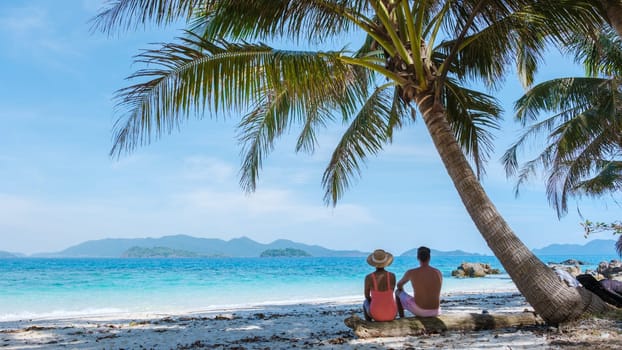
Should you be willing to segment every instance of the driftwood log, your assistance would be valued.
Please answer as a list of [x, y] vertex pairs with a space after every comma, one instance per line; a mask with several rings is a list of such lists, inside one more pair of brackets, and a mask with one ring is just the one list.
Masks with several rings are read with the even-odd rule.
[[462, 313], [458, 314], [446, 314], [435, 317], [414, 317], [402, 318], [387, 322], [368, 322], [354, 315], [343, 320], [347, 327], [353, 329], [355, 334], [360, 338], [411, 336], [449, 331], [469, 331], [486, 330], [502, 328], [527, 326], [544, 324], [544, 321], [532, 312], [520, 312], [518, 313], [496, 314]]

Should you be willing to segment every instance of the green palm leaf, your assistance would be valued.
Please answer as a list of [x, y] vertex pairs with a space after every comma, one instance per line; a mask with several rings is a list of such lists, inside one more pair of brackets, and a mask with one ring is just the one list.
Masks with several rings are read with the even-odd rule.
[[[322, 183], [325, 190], [324, 201], [328, 204], [335, 205], [350, 185], [352, 178], [360, 175], [362, 165], [367, 157], [378, 153], [389, 140], [387, 133], [392, 116], [395, 111], [393, 107], [396, 103], [392, 84], [387, 84], [377, 88], [367, 100], [350, 124], [333, 152], [331, 159], [323, 175]], [[396, 109], [404, 108], [401, 106]]]
[[356, 21], [367, 24], [372, 23], [365, 13], [369, 13], [368, 1], [318, 0], [297, 1], [285, 0], [205, 0], [208, 4], [203, 11], [197, 16], [192, 25], [195, 31], [209, 38], [222, 38], [227, 37], [234, 40], [267, 39], [273, 39], [277, 37], [287, 37], [297, 40], [303, 38], [310, 41], [321, 42], [327, 38], [350, 30], [356, 25]]
[[128, 29], [136, 29], [140, 24], [144, 25], [149, 21], [153, 21], [158, 25], [171, 23], [181, 18], [190, 19], [197, 10], [206, 6], [206, 0], [114, 0], [107, 3], [105, 9], [92, 19], [92, 30], [100, 30], [104, 32], [111, 33], [113, 29], [117, 28]]
[[[517, 119], [524, 123], [537, 118], [540, 113], [548, 111], [557, 113], [530, 126], [513, 146], [504, 154], [503, 161], [510, 176], [518, 171], [517, 194], [521, 184], [528, 180], [541, 166], [549, 175], [547, 181], [547, 196], [560, 215], [566, 212], [569, 197], [585, 194], [594, 195], [603, 191], [589, 193], [590, 189], [599, 189], [598, 180], [602, 180], [600, 187], [606, 187], [606, 181], [614, 185], [611, 175], [615, 167], [609, 168], [607, 164], [615, 164], [620, 155], [621, 144], [622, 116], [621, 112], [622, 103], [617, 80], [598, 78], [567, 78], [549, 81], [538, 85], [529, 91], [516, 103]], [[520, 169], [516, 154], [529, 140], [543, 134], [548, 135], [547, 144], [537, 157], [527, 162]]]
[[446, 91], [444, 95], [445, 99], [444, 104], [447, 109], [447, 113], [450, 124], [459, 143], [467, 156], [469, 156], [474, 163], [478, 177], [484, 174], [484, 165], [490, 153], [493, 149], [493, 136], [492, 131], [499, 128], [499, 121], [502, 110], [498, 103], [492, 96], [462, 87], [452, 80], [446, 82]]
[[[578, 183], [573, 190], [579, 193], [584, 193], [593, 196], [601, 196], [604, 194], [622, 191], [622, 161], [601, 161], [596, 161], [596, 167], [597, 171], [592, 178], [587, 179]], [[618, 154], [618, 158], [622, 157], [622, 154]]]
[[588, 36], [574, 36], [569, 42], [566, 51], [570, 53], [574, 53], [575, 61], [584, 64], [587, 75], [594, 76], [604, 75], [607, 76], [622, 76], [622, 39], [611, 28], [607, 27], [600, 30], [600, 31]]
[[269, 90], [264, 93], [253, 110], [242, 119], [239, 125], [239, 139], [243, 146], [244, 157], [242, 167], [241, 185], [247, 191], [254, 191], [263, 160], [272, 149], [275, 139], [281, 135], [293, 125], [303, 125], [296, 147], [297, 151], [313, 152], [317, 142], [316, 137], [317, 128], [325, 127], [326, 123], [335, 119], [336, 112], [340, 112], [343, 118], [347, 118], [354, 113], [367, 93], [367, 84], [368, 78], [361, 69], [350, 69], [348, 73], [340, 76], [338, 71], [331, 75], [333, 80], [327, 81], [326, 76], [321, 74], [308, 74], [306, 81], [307, 86], [316, 86], [319, 90], [302, 92], [290, 89], [291, 85], [285, 82], [279, 86], [280, 90]]
[[355, 94], [364, 94], [366, 84], [358, 85], [356, 90], [346, 90], [342, 82], [353, 80], [361, 82], [361, 70], [357, 70], [342, 61], [342, 53], [326, 53], [275, 50], [265, 45], [234, 44], [223, 41], [213, 42], [188, 34], [189, 38], [181, 39], [181, 44], [167, 44], [158, 49], [147, 51], [138, 56], [138, 61], [157, 66], [139, 71], [129, 78], [148, 80], [121, 90], [118, 95], [118, 108], [126, 114], [117, 120], [115, 143], [111, 154], [118, 154], [123, 151], [130, 151], [139, 145], [149, 143], [152, 136], [157, 138], [178, 128], [181, 122], [193, 114], [201, 119], [205, 112], [213, 112], [215, 116], [223, 110], [243, 111], [249, 109], [257, 101], [261, 101], [266, 91], [279, 93], [285, 91], [292, 97], [305, 101], [305, 108], [326, 104], [327, 108], [338, 108], [345, 113], [354, 110]]
[[526, 82], [531, 82], [536, 70], [536, 63], [541, 60], [541, 55], [546, 43], [545, 38], [541, 35], [536, 35], [530, 27], [539, 24], [539, 17], [528, 13], [512, 13], [488, 25], [465, 37], [462, 44], [458, 44], [455, 40], [443, 42], [438, 48], [439, 52], [449, 55], [455, 45], [460, 45], [456, 60], [452, 62], [453, 66], [447, 68], [461, 79], [481, 79], [490, 86], [494, 87], [501, 83], [510, 63], [516, 62], [517, 70]]
[[[558, 1], [492, 1], [483, 3], [478, 1], [457, 2], [451, 8], [452, 15], [446, 18], [445, 27], [446, 32], [455, 33], [462, 31], [462, 37], [455, 36], [439, 45], [437, 51], [446, 57], [450, 57], [454, 51], [457, 59], [449, 62], [454, 67], [444, 67], [445, 70], [455, 72], [460, 78], [481, 79], [491, 87], [495, 87], [502, 82], [510, 63], [514, 63], [524, 85], [529, 86], [533, 81], [533, 77], [537, 70], [537, 63], [542, 59], [541, 55], [547, 44], [556, 41], [566, 42], [575, 37], [577, 32], [590, 32], [601, 23], [597, 12], [590, 3], [568, 0]], [[570, 27], [565, 24], [570, 19], [577, 24]]]

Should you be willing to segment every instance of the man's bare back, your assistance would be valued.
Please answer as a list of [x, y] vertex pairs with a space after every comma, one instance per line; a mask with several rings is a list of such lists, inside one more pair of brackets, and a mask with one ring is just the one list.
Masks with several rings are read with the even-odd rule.
[[415, 303], [420, 307], [424, 309], [438, 309], [440, 305], [440, 294], [442, 283], [442, 275], [439, 270], [428, 265], [423, 265], [421, 266], [407, 271], [402, 279], [397, 283], [398, 289], [401, 289], [406, 282], [410, 281], [414, 294]]

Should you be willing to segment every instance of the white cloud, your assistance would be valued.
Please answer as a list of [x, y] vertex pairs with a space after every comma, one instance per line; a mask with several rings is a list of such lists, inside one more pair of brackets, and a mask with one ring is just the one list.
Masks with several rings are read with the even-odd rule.
[[130, 154], [124, 154], [119, 157], [115, 157], [111, 158], [110, 163], [110, 167], [115, 170], [122, 170], [127, 168], [134, 167], [138, 165], [152, 161], [155, 157], [144, 153], [140, 154], [136, 153]]
[[75, 55], [81, 55], [74, 44], [68, 39], [66, 34], [59, 34], [59, 28], [51, 21], [49, 12], [43, 7], [28, 6], [19, 8], [10, 8], [0, 16], [0, 40], [5, 41], [4, 50], [18, 57], [23, 57], [25, 53], [30, 56], [57, 66], [65, 66], [59, 61], [54, 61], [50, 55], [59, 55], [64, 57]]
[[238, 192], [227, 192], [208, 189], [204, 189], [177, 195], [177, 200], [181, 206], [185, 207], [185, 211], [196, 211], [208, 214], [212, 217], [216, 214], [240, 218], [278, 218], [291, 224], [328, 222], [341, 225], [355, 222], [358, 224], [375, 222], [373, 216], [363, 206], [344, 204], [332, 209], [319, 204], [315, 205], [302, 202], [295, 198], [295, 194], [287, 190], [273, 189], [260, 189], [255, 193], [248, 195]]
[[290, 180], [292, 184], [301, 185], [307, 184], [315, 182], [319, 183], [320, 178], [314, 178], [314, 173], [310, 171], [296, 171], [291, 175]]
[[196, 155], [184, 159], [184, 167], [182, 177], [188, 180], [193, 180], [208, 181], [211, 183], [221, 183], [229, 181], [236, 176], [236, 172], [233, 166], [229, 163], [213, 157], [200, 156]]
[[380, 157], [385, 156], [389, 157], [410, 158], [414, 158], [418, 161], [439, 161], [438, 153], [435, 148], [431, 144], [409, 145], [395, 144], [391, 144], [386, 147], [383, 153], [380, 154]]
[[43, 31], [47, 29], [48, 25], [45, 18], [46, 16], [45, 12], [42, 8], [28, 7], [29, 8], [17, 9], [6, 12], [4, 16], [0, 17], [0, 30], [15, 37], [21, 37]]

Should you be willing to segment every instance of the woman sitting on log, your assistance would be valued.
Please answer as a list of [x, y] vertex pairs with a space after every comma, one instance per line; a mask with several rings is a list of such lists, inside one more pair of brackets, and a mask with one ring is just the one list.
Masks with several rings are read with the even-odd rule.
[[397, 305], [393, 293], [396, 283], [396, 279], [395, 274], [385, 270], [385, 267], [389, 266], [393, 261], [393, 255], [381, 249], [377, 249], [367, 257], [367, 263], [377, 269], [365, 277], [365, 285], [364, 290], [365, 300], [363, 306], [364, 313], [366, 321], [389, 321], [394, 320], [397, 313]]

